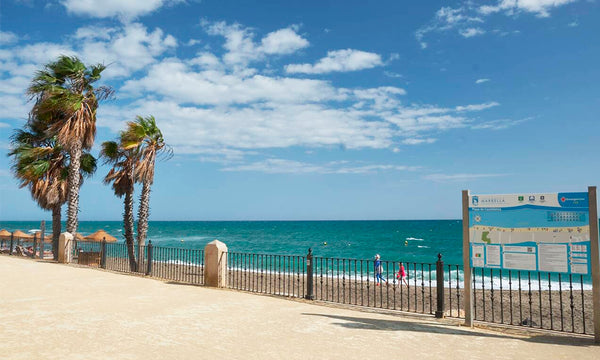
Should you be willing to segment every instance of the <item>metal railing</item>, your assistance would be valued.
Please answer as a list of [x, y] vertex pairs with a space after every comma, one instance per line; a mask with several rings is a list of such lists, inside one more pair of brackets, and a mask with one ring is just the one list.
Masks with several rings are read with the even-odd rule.
[[587, 286], [582, 275], [544, 273], [540, 272], [502, 270], [474, 268], [472, 277], [473, 285], [473, 297], [474, 319], [479, 321], [520, 326], [565, 332], [584, 334], [594, 334], [592, 300], [592, 290], [586, 290]]
[[180, 283], [200, 285], [204, 285], [204, 251], [199, 249], [172, 248], [168, 247], [160, 247], [149, 245], [151, 249], [151, 269], [146, 273], [153, 277]]
[[[442, 278], [437, 278], [437, 269], [439, 265], [444, 273], [443, 263], [426, 263], [402, 262], [407, 276], [405, 282], [398, 274], [400, 262], [392, 261], [381, 261], [383, 280], [378, 280], [373, 260], [341, 258], [313, 257], [313, 276], [314, 280], [313, 293], [314, 299], [323, 301], [369, 307], [420, 313], [433, 315], [440, 311], [447, 316], [454, 316], [459, 317], [462, 304], [459, 296], [452, 302], [452, 288], [459, 288], [458, 278], [453, 278], [451, 270], [457, 265], [450, 265]], [[438, 294], [444, 297], [444, 293], [448, 293], [449, 301], [445, 302], [441, 301], [442, 308], [438, 310]], [[445, 291], [438, 293], [439, 286], [448, 287]], [[447, 282], [442, 281], [447, 278]]]
[[[227, 252], [226, 256], [228, 287], [238, 290], [289, 297], [304, 298], [336, 303], [449, 317], [464, 318], [464, 286], [462, 265], [443, 264], [440, 254], [436, 263], [403, 262], [407, 277], [405, 282], [397, 277], [400, 261], [381, 261], [383, 280], [377, 280], [374, 260], [324, 257], [314, 257], [310, 251], [306, 256]], [[578, 275], [472, 268], [473, 316], [475, 321], [582, 334], [594, 334], [592, 289], [588, 279]], [[73, 248], [73, 257], [78, 262], [119, 272], [143, 274], [157, 278], [182, 283], [204, 285], [204, 250], [154, 246], [150, 243], [140, 248], [141, 258], [136, 247], [137, 269], [131, 270], [126, 244], [77, 241]], [[18, 241], [12, 243], [13, 254]]]
[[[76, 241], [73, 248], [73, 255], [74, 261], [82, 265], [95, 266], [114, 271], [128, 273], [142, 274], [161, 279], [175, 282], [200, 285], [204, 285], [204, 251], [199, 249], [191, 249], [154, 246], [150, 241], [147, 246], [133, 246], [137, 265], [133, 270], [130, 262], [127, 245], [123, 243], [92, 242]], [[82, 262], [82, 258], [87, 259]]]
[[233, 289], [261, 293], [291, 297], [304, 297], [306, 292], [306, 258], [302, 256], [243, 253], [239, 252], [227, 252], [228, 287]]

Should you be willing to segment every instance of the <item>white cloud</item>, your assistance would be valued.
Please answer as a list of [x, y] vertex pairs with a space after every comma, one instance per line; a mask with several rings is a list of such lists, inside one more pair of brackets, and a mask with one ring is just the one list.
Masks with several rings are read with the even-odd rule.
[[258, 49], [266, 54], [290, 54], [309, 45], [308, 41], [297, 34], [296, 31], [290, 28], [285, 28], [267, 34], [261, 41], [261, 47]]
[[0, 54], [0, 67], [14, 76], [24, 76], [31, 79], [34, 72], [50, 61], [54, 61], [59, 55], [78, 56], [87, 64], [102, 63], [109, 66], [103, 73], [104, 78], [128, 76], [137, 71], [155, 62], [158, 57], [177, 46], [177, 42], [173, 36], [164, 34], [162, 30], [157, 28], [150, 32], [142, 24], [132, 23], [119, 28], [84, 27], [78, 29], [72, 38], [78, 41], [68, 41], [64, 44], [42, 42], [13, 47], [8, 51]]
[[366, 89], [359, 89], [352, 91], [352, 93], [358, 101], [354, 106], [356, 108], [364, 108], [365, 106], [370, 107], [376, 110], [394, 110], [400, 106], [397, 96], [404, 95], [407, 93], [403, 88], [389, 87], [382, 87]]
[[438, 10], [433, 18], [428, 25], [423, 26], [415, 32], [415, 36], [422, 49], [428, 48], [428, 45], [425, 41], [425, 36], [430, 33], [435, 32], [441, 32], [462, 27], [468, 27], [469, 25], [483, 23], [483, 19], [475, 12], [470, 10], [467, 4], [457, 8], [443, 7]]
[[[318, 102], [338, 99], [342, 99], [346, 96], [325, 81], [308, 79], [300, 79], [285, 77], [271, 77], [257, 74], [248, 76], [241, 74], [233, 74], [214, 69], [197, 72], [177, 59], [167, 59], [162, 62], [151, 67], [146, 77], [138, 80], [128, 80], [122, 88], [123, 91], [138, 94], [144, 92], [153, 92], [165, 97], [182, 102], [206, 105], [244, 104], [267, 101], [290, 103]], [[206, 63], [210, 63], [214, 58], [205, 56]]]
[[463, 106], [457, 106], [455, 109], [458, 111], [479, 111], [487, 109], [494, 107], [501, 105], [500, 104], [496, 102], [489, 102], [487, 103], [479, 104], [475, 104]]
[[498, 120], [486, 121], [476, 124], [471, 127], [472, 129], [501, 130], [518, 125], [519, 124], [532, 119], [533, 118], [527, 118], [523, 119], [514, 120], [508, 119], [502, 119]]
[[196, 39], [191, 39], [186, 43], [184, 44], [187, 46], [193, 46], [201, 43], [201, 41]]
[[98, 111], [104, 126], [109, 126], [116, 131], [121, 129], [125, 120], [133, 118], [137, 114], [153, 114], [161, 123], [161, 129], [178, 154], [185, 153], [201, 153], [206, 149], [240, 149], [244, 150], [276, 148], [285, 148], [294, 146], [309, 147], [336, 147], [343, 146], [350, 149], [369, 148], [386, 148], [392, 145], [395, 133], [390, 124], [382, 120], [376, 121], [364, 121], [360, 113], [346, 109], [337, 109], [319, 104], [258, 104], [242, 107], [233, 106], [201, 107], [179, 105], [173, 101], [163, 101], [141, 100], [124, 108], [107, 104]]
[[384, 65], [380, 55], [373, 53], [350, 49], [329, 51], [326, 57], [321, 59], [315, 64], [290, 64], [285, 67], [286, 73], [295, 73], [318, 74], [333, 72], [344, 72], [362, 70]]
[[44, 64], [52, 60], [55, 60], [58, 56], [63, 55], [71, 56], [76, 54], [69, 45], [58, 44], [41, 42], [43, 43], [35, 43], [13, 48], [11, 52], [10, 59], [18, 60], [19, 62], [33, 64], [37, 66]]
[[18, 41], [18, 36], [15, 34], [11, 32], [0, 31], [0, 45], [6, 45], [14, 43]]
[[403, 144], [408, 145], [412, 145], [429, 144], [433, 143], [437, 141], [437, 139], [433, 138], [407, 138], [402, 141]]
[[487, 15], [499, 12], [505, 12], [508, 16], [520, 11], [533, 13], [540, 17], [546, 17], [550, 16], [550, 10], [556, 7], [558, 7], [577, 1], [575, 0], [498, 0], [497, 5], [484, 5], [478, 8], [480, 13]]
[[[549, 17], [552, 9], [577, 1], [578, 0], [496, 0], [495, 4], [491, 5], [480, 5], [476, 2], [469, 0], [462, 0], [455, 8], [447, 7], [440, 8], [430, 22], [415, 31], [415, 36], [422, 49], [428, 48], [428, 44], [424, 38], [431, 33], [438, 33], [458, 29], [459, 34], [466, 38], [484, 34], [487, 31], [481, 27], [489, 16], [498, 13], [511, 16], [521, 12], [530, 13], [540, 17]], [[491, 31], [502, 36], [511, 33], [507, 31]]]
[[509, 174], [475, 174], [462, 173], [458, 174], [432, 174], [424, 176], [423, 179], [430, 180], [436, 182], [458, 182], [473, 181], [486, 178], [507, 176]]
[[125, 19], [129, 19], [148, 14], [162, 7], [163, 6], [183, 2], [183, 0], [96, 0], [62, 0], [60, 3], [66, 8], [68, 12], [77, 15], [82, 15], [97, 18], [102, 18], [119, 17]]
[[[268, 33], [258, 41], [254, 41], [254, 32], [239, 25], [228, 25], [224, 23], [204, 24], [209, 33], [223, 36], [224, 51], [204, 46], [200, 52], [185, 58], [177, 58], [172, 50], [178, 45], [178, 40], [159, 29], [148, 29], [137, 22], [111, 27], [82, 27], [63, 43], [34, 43], [23, 46], [18, 44], [0, 49], [0, 119], [26, 120], [29, 107], [23, 94], [34, 71], [61, 54], [80, 56], [86, 64], [101, 62], [109, 65], [102, 78], [126, 77], [123, 85], [118, 89], [119, 101], [102, 104], [98, 114], [98, 126], [120, 131], [126, 122], [137, 115], [153, 114], [160, 122], [163, 132], [178, 154], [197, 154], [202, 161], [238, 162], [259, 150], [290, 147], [360, 149], [396, 149], [403, 144], [430, 143], [444, 131], [455, 128], [471, 128], [477, 125], [470, 117], [472, 112], [483, 111], [499, 104], [494, 102], [443, 108], [433, 105], [403, 103], [404, 89], [392, 86], [382, 86], [370, 88], [343, 88], [324, 80], [277, 75], [268, 64], [273, 57], [292, 54], [309, 44], [297, 32], [297, 27], [291, 26]], [[378, 64], [382, 63], [380, 55], [344, 49], [348, 52], [342, 67], [347, 69], [365, 66], [364, 57]], [[344, 167], [347, 172], [374, 171], [381, 168], [367, 168], [362, 166]]]
[[474, 82], [477, 84], [480, 84], [485, 83], [490, 81], [490, 79], [488, 78], [480, 78], [482, 79], [478, 79]]
[[285, 55], [290, 54], [308, 46], [309, 42], [296, 33], [298, 27], [292, 26], [269, 33], [261, 39], [260, 44], [253, 41], [255, 35], [252, 29], [243, 27], [239, 24], [230, 25], [224, 22], [219, 22], [213, 23], [206, 21], [202, 21], [202, 24], [205, 28], [208, 34], [222, 36], [226, 39], [224, 46], [227, 52], [223, 55], [223, 62], [228, 65], [233, 66], [245, 66], [250, 62], [264, 59], [266, 55]]
[[17, 95], [10, 95], [0, 92], [0, 119], [13, 119], [25, 121], [27, 119], [29, 110], [25, 97], [21, 94]]
[[[91, 63], [103, 63], [109, 65], [103, 74], [107, 77], [120, 77], [127, 76], [155, 62], [157, 57], [172, 49], [176, 48], [177, 42], [173, 36], [164, 34], [161, 29], [157, 28], [150, 32], [146, 27], [138, 23], [124, 25], [122, 29], [108, 29], [102, 33], [111, 35], [108, 39], [88, 36], [81, 46], [80, 52], [83, 59]], [[80, 37], [89, 32], [94, 32], [94, 28], [84, 28], [77, 30]]]
[[482, 35], [486, 32], [483, 29], [479, 28], [465, 28], [467, 29], [463, 29], [459, 30], [459, 34], [464, 37], [467, 38], [469, 38], [480, 35]]
[[357, 165], [353, 166], [346, 161], [336, 162], [332, 162], [321, 165], [313, 164], [291, 160], [283, 159], [267, 159], [262, 161], [246, 164], [231, 166], [223, 168], [222, 171], [238, 172], [245, 171], [270, 173], [271, 174], [311, 174], [315, 173], [320, 174], [360, 174], [375, 173], [385, 171], [416, 171], [419, 167], [410, 166], [388, 165]]
[[97, 26], [88, 26], [86, 27], [82, 27], [77, 29], [75, 34], [73, 37], [76, 39], [97, 40], [95, 39], [104, 40], [110, 40], [113, 34], [119, 29], [113, 28]]
[[401, 78], [404, 76], [401, 74], [389, 71], [384, 71], [384, 75], [391, 78]]
[[84, 27], [77, 30], [69, 40], [76, 39], [78, 41], [68, 41], [64, 44], [43, 42], [23, 45], [18, 44], [0, 49], [0, 118], [15, 119], [19, 120], [26, 119], [31, 105], [27, 103], [27, 98], [24, 94], [35, 72], [45, 64], [56, 59], [59, 55], [78, 56], [87, 64], [103, 63], [109, 66], [103, 73], [103, 79], [119, 76], [129, 76], [134, 72], [142, 69], [155, 62], [157, 57], [176, 46], [176, 41], [172, 36], [163, 34], [162, 30], [158, 29], [150, 31], [140, 24], [133, 23], [117, 28]]

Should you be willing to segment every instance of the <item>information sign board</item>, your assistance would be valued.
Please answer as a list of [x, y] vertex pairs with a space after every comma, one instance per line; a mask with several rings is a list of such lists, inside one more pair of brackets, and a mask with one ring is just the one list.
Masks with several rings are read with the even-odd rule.
[[591, 261], [589, 215], [589, 193], [580, 192], [564, 193], [494, 195], [469, 195], [469, 223], [470, 261], [472, 267], [538, 271], [587, 275], [591, 273]]

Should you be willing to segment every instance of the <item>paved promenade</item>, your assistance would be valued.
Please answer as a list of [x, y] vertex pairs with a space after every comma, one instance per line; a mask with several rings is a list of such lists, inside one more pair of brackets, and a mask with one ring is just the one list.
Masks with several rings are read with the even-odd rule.
[[526, 337], [478, 329], [469, 329], [433, 320], [357, 311], [232, 291], [173, 284], [155, 280], [91, 269], [0, 256], [0, 358], [7, 359], [379, 359], [528, 359], [600, 359], [600, 346], [594, 346], [590, 340], [548, 336]]

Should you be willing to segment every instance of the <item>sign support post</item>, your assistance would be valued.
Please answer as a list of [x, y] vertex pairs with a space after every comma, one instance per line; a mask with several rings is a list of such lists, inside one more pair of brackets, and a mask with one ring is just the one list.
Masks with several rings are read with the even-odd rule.
[[463, 261], [464, 295], [465, 317], [465, 326], [473, 327], [473, 304], [472, 281], [470, 262], [470, 246], [469, 223], [469, 190], [462, 190], [462, 205], [463, 227]]
[[593, 317], [595, 342], [600, 344], [600, 262], [598, 222], [597, 201], [596, 186], [588, 186], [589, 206], [590, 243], [591, 259], [592, 282], [593, 302]]

